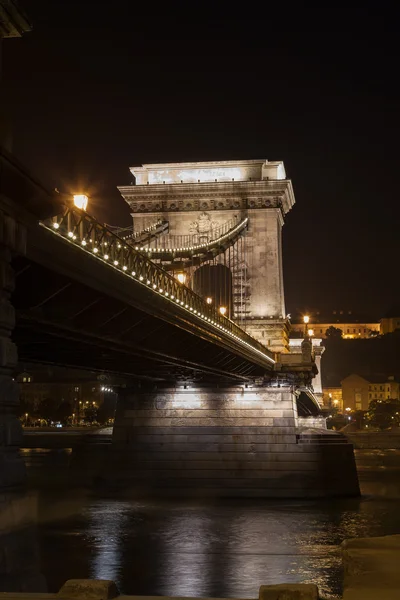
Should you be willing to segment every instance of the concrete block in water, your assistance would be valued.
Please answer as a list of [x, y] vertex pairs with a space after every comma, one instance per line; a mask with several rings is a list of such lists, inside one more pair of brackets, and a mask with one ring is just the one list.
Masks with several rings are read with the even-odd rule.
[[317, 586], [313, 584], [280, 584], [278, 585], [271, 585], [261, 586], [259, 592], [259, 600], [318, 600], [319, 596]]
[[111, 600], [120, 595], [116, 585], [113, 581], [109, 580], [72, 579], [67, 581], [62, 587], [58, 593], [57, 598], [88, 600]]

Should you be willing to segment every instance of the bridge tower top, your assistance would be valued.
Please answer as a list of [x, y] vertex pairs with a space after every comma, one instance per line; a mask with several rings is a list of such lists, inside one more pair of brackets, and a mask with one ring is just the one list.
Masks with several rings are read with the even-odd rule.
[[[135, 177], [135, 185], [119, 187], [119, 191], [131, 209], [135, 230], [142, 231], [160, 221], [169, 221], [169, 235], [185, 241], [190, 235], [204, 235], [219, 228], [223, 229], [230, 221], [247, 219], [248, 227], [243, 245], [246, 250], [231, 268], [233, 279], [233, 301], [236, 305], [234, 317], [248, 332], [274, 351], [288, 350], [288, 324], [286, 319], [284, 298], [281, 232], [285, 216], [296, 202], [291, 181], [287, 178], [283, 162], [258, 159], [221, 161], [148, 164], [131, 167], [130, 171]], [[186, 246], [184, 241], [173, 248]]]
[[286, 179], [285, 169], [282, 161], [271, 162], [264, 159], [258, 160], [216, 161], [198, 162], [151, 164], [146, 164], [130, 168], [131, 173], [135, 176], [136, 185], [195, 183], [245, 181], [282, 180]]

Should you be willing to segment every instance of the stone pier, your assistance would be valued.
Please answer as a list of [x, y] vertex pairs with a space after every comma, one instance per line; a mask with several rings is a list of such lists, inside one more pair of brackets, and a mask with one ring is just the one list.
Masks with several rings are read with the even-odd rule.
[[182, 493], [228, 497], [312, 497], [357, 495], [359, 490], [352, 445], [344, 439], [320, 430], [319, 435], [302, 437], [297, 414], [296, 394], [289, 388], [256, 387], [198, 388], [185, 389], [181, 386], [175, 388], [146, 391], [138, 389], [125, 392], [119, 401], [113, 435], [114, 464], [113, 475], [123, 486], [139, 493], [160, 490], [163, 495]]

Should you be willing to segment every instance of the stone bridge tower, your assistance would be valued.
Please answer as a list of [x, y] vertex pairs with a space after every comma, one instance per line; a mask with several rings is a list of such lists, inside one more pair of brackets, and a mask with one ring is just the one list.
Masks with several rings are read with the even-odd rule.
[[192, 232], [193, 223], [208, 219], [219, 227], [233, 220], [249, 219], [245, 242], [246, 269], [250, 291], [244, 329], [274, 351], [288, 351], [288, 324], [285, 311], [281, 238], [285, 215], [292, 207], [295, 201], [291, 181], [286, 178], [283, 161], [271, 162], [267, 160], [244, 160], [209, 162], [150, 164], [130, 168], [137, 185], [119, 187], [120, 192], [131, 209], [135, 231], [141, 231], [161, 219], [169, 221], [169, 235], [187, 235]]

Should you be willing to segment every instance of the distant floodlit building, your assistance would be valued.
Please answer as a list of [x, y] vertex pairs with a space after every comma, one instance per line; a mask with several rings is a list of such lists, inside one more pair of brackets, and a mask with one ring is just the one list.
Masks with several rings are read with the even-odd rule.
[[386, 381], [382, 381], [370, 383], [369, 388], [369, 401], [375, 400], [392, 399], [399, 399], [399, 382], [395, 380], [395, 376], [390, 376]]
[[352, 374], [341, 381], [342, 389], [343, 412], [357, 410], [368, 410], [370, 402], [375, 400], [400, 399], [400, 388], [398, 380], [393, 376], [376, 378], [371, 376], [367, 379], [356, 374]]
[[383, 335], [390, 333], [394, 333], [393, 332], [400, 329], [400, 317], [385, 317], [381, 319], [380, 324], [380, 333]]
[[[312, 311], [309, 315], [310, 319], [308, 325], [314, 331], [314, 335], [320, 338], [326, 338], [326, 331], [331, 327], [341, 330], [343, 339], [360, 339], [372, 337], [381, 333], [381, 323], [372, 319], [359, 316], [351, 311], [335, 310], [330, 313], [324, 314], [317, 311]], [[291, 322], [291, 335], [295, 332], [301, 335], [304, 331], [303, 315], [296, 315]]]
[[324, 408], [333, 408], [337, 409], [341, 414], [343, 411], [343, 404], [342, 387], [323, 387], [322, 391], [323, 393], [323, 404]]
[[342, 390], [343, 412], [361, 410], [365, 411], [368, 410], [369, 404], [369, 390], [370, 382], [366, 379], [358, 375], [353, 373], [341, 381]]

